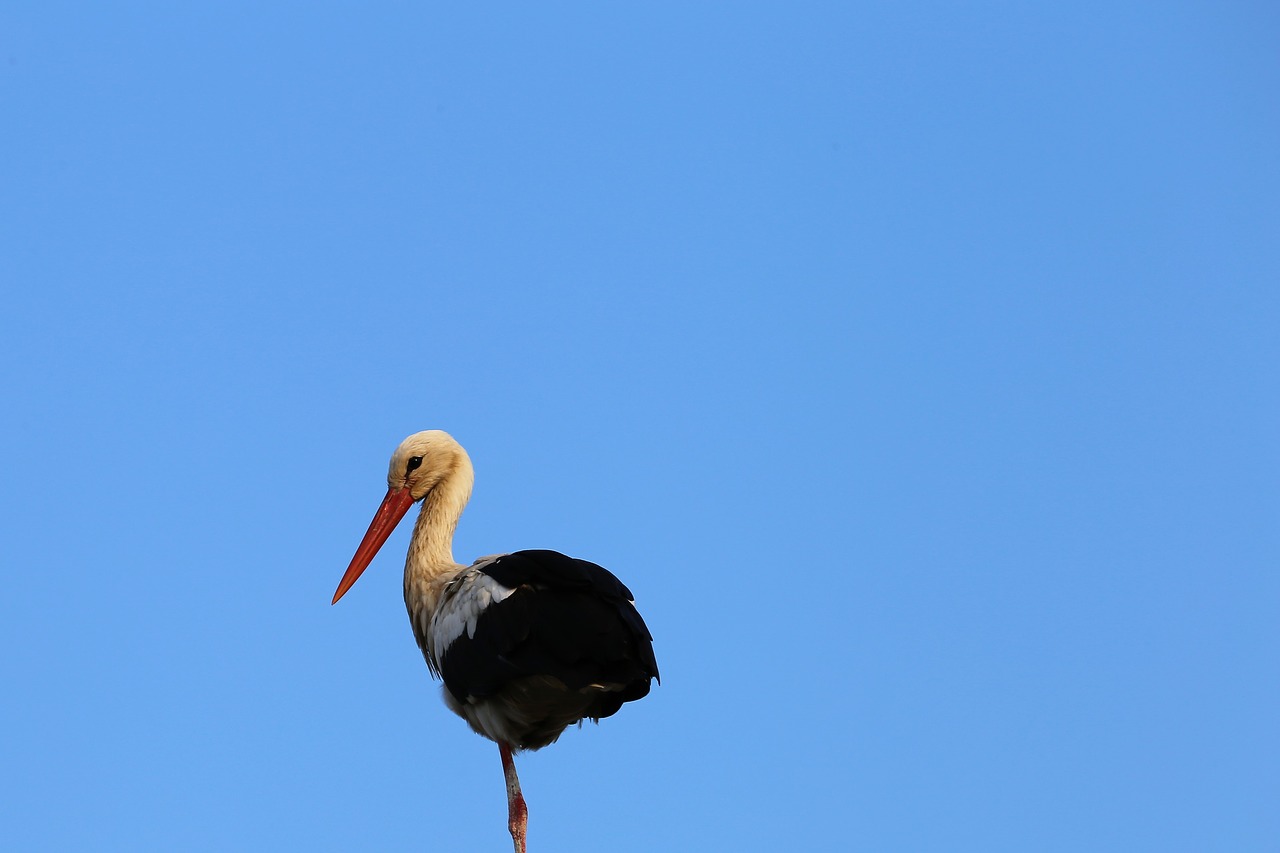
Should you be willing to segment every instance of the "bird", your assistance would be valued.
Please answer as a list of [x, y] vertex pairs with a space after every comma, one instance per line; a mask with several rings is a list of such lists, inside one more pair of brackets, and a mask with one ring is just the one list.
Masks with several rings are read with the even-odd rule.
[[421, 504], [407, 553], [404, 572], [404, 599], [412, 631], [432, 676], [441, 679], [443, 702], [476, 732], [498, 745], [507, 790], [508, 826], [516, 853], [526, 853], [528, 811], [515, 769], [514, 754], [549, 746], [571, 725], [612, 716], [625, 703], [643, 698], [660, 678], [649, 631], [628, 588], [606, 568], [550, 550], [525, 550], [483, 557], [466, 566], [453, 561], [452, 538], [473, 489], [474, 471], [469, 455], [451, 435], [438, 429], [409, 435], [392, 453], [387, 476], [388, 490], [331, 599], [335, 605], [355, 583], [414, 503]]

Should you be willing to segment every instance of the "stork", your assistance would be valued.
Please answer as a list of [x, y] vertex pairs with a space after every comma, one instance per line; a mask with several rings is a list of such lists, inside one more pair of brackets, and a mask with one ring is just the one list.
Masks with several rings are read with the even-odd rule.
[[650, 634], [626, 586], [603, 567], [550, 550], [527, 550], [480, 558], [468, 567], [453, 561], [452, 538], [471, 493], [474, 477], [471, 461], [462, 446], [444, 431], [430, 430], [408, 436], [392, 454], [387, 477], [388, 490], [333, 596], [334, 604], [351, 588], [414, 502], [422, 502], [404, 566], [404, 598], [412, 630], [432, 675], [441, 678], [444, 703], [476, 732], [498, 744], [508, 796], [508, 826], [517, 853], [526, 851], [527, 811], [512, 756], [522, 750], [535, 750], [553, 743], [570, 724], [612, 716], [624, 702], [642, 699], [659, 676]]

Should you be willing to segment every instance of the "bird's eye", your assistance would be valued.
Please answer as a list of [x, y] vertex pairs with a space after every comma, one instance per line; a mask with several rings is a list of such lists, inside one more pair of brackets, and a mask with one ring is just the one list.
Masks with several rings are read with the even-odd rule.
[[421, 456], [410, 457], [407, 463], [406, 469], [406, 473], [412, 472], [421, 466], [423, 459]]

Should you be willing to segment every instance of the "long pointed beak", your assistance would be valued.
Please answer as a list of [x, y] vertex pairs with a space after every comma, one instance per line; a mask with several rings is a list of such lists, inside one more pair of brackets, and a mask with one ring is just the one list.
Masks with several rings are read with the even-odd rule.
[[413, 503], [409, 488], [393, 489], [388, 490], [355, 554], [338, 586], [331, 603], [335, 604], [354, 584], [369, 564]]

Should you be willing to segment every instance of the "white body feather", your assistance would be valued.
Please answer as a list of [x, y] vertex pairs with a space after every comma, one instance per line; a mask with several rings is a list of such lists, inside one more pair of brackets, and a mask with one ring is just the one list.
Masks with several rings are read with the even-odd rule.
[[426, 652], [436, 668], [452, 643], [465, 632], [469, 638], [474, 638], [478, 619], [485, 609], [506, 599], [514, 590], [504, 586], [479, 569], [497, 557], [483, 558], [454, 577], [446, 585], [425, 633], [427, 644]]

